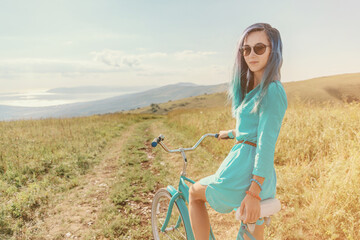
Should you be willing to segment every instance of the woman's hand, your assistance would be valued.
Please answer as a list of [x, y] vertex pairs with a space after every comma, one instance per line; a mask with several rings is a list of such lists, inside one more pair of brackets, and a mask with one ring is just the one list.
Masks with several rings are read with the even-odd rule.
[[218, 140], [223, 139], [230, 139], [228, 135], [228, 132], [230, 131], [220, 131], [219, 133]]
[[252, 196], [248, 194], [247, 193], [241, 204], [240, 209], [240, 216], [242, 216], [245, 210], [246, 215], [246, 219], [242, 222], [247, 223], [255, 223], [260, 217], [260, 200], [259, 200]]

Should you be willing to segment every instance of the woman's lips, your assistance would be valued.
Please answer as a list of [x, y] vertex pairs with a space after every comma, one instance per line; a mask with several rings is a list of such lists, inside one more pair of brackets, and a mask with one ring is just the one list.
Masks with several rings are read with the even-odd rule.
[[259, 62], [257, 61], [248, 62], [251, 64], [255, 64]]

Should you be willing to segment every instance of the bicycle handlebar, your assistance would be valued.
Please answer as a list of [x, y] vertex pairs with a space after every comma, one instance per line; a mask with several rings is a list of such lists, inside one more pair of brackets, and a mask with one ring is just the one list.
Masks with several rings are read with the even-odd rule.
[[164, 140], [164, 136], [161, 134], [160, 133], [159, 137], [155, 138], [152, 142], [151, 145], [152, 147], [156, 147], [159, 142], [163, 140]]
[[163, 142], [164, 138], [165, 138], [164, 135], [160, 134], [159, 137], [155, 138], [151, 144], [152, 147], [156, 147], [158, 143], [159, 144], [160, 144], [164, 150], [170, 153], [177, 152], [186, 151], [190, 151], [196, 149], [198, 146], [203, 140], [205, 138], [209, 136], [211, 136], [216, 138], [220, 137], [219, 136], [218, 132], [217, 134], [208, 133], [204, 135], [203, 135], [192, 148], [182, 148], [171, 150], [169, 150]]

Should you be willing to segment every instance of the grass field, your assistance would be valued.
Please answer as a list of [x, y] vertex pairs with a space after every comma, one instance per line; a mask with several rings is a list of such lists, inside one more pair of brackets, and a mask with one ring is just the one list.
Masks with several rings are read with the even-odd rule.
[[89, 172], [93, 167], [101, 162], [107, 145], [116, 138], [120, 138], [123, 131], [134, 123], [141, 122], [149, 118], [157, 118], [157, 116], [117, 114], [68, 119], [53, 119], [26, 121], [0, 122], [0, 140], [1, 144], [0, 151], [0, 240], [12, 237], [22, 239], [22, 233], [26, 230], [27, 224], [46, 211], [46, 207], [56, 194], [61, 193], [65, 194], [71, 189], [79, 186], [79, 180]]
[[[156, 190], [169, 184], [176, 185], [182, 166], [181, 156], [164, 152], [161, 148], [152, 149], [149, 145], [152, 139], [161, 133], [165, 135], [165, 143], [171, 148], [192, 146], [199, 137], [205, 133], [235, 128], [235, 119], [231, 118], [229, 107], [181, 109], [169, 112], [167, 116], [144, 114], [112, 114], [70, 119], [51, 119], [27, 121], [0, 122], [0, 239], [151, 239], [150, 214], [151, 200]], [[360, 103], [345, 103], [341, 105], [311, 104], [293, 101], [286, 113], [275, 150], [275, 166], [277, 173], [277, 198], [282, 202], [282, 210], [273, 218], [270, 227], [266, 229], [266, 239], [360, 239], [360, 151]], [[196, 180], [214, 173], [233, 145], [233, 140], [221, 141], [206, 139], [196, 151], [189, 153], [188, 177]], [[211, 222], [217, 239], [234, 239], [240, 224], [235, 220], [234, 213], [219, 214], [209, 208]]]
[[[358, 179], [360, 175], [360, 103], [346, 104], [341, 107], [309, 105], [298, 103], [287, 110], [276, 147], [275, 159], [278, 181], [277, 196], [283, 204], [282, 210], [273, 220], [271, 226], [266, 232], [269, 239], [360, 239], [360, 208], [358, 204], [360, 199], [359, 184]], [[180, 110], [169, 115], [168, 123], [177, 132], [182, 132], [186, 134], [189, 142], [193, 142], [204, 133], [228, 129], [234, 126], [234, 120], [230, 118], [230, 109], [215, 108], [207, 110], [203, 109], [188, 111]], [[208, 143], [206, 149], [214, 156], [223, 156], [219, 158], [208, 159], [207, 163], [200, 166], [194, 171], [194, 176], [202, 176], [213, 173], [226, 155], [231, 146], [214, 141]], [[209, 165], [209, 160], [215, 163]]]

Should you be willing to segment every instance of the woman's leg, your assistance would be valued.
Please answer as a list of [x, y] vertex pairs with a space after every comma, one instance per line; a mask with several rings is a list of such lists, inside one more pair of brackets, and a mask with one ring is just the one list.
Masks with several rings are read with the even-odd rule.
[[201, 185], [198, 181], [190, 187], [189, 196], [189, 212], [191, 225], [193, 230], [194, 236], [196, 240], [209, 240], [210, 229], [210, 225], [208, 213], [205, 204], [206, 200], [205, 191], [207, 186]]
[[[254, 233], [250, 233], [255, 237], [256, 240], [263, 240], [264, 238], [264, 229], [265, 223], [261, 224], [263, 225], [256, 225]], [[244, 236], [245, 240], [250, 240], [246, 234], [244, 234]]]

